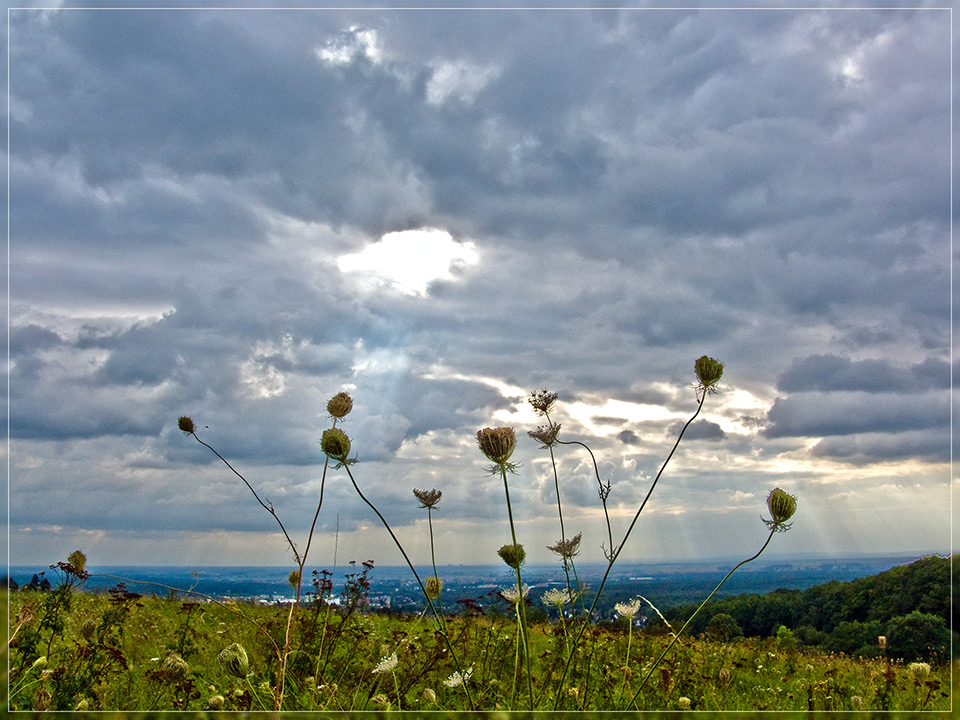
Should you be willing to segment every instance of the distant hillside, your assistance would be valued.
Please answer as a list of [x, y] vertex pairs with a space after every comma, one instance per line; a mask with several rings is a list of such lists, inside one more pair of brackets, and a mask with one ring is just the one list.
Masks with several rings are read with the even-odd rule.
[[[782, 626], [790, 630], [797, 642], [829, 651], [865, 655], [880, 655], [877, 636], [888, 634], [904, 639], [908, 634], [919, 643], [918, 649], [900, 642], [898, 657], [928, 657], [934, 654], [944, 655], [949, 645], [951, 558], [931, 556], [868, 577], [846, 582], [833, 581], [804, 590], [779, 589], [765, 595], [743, 594], [712, 601], [694, 620], [687, 631], [693, 635], [714, 632], [735, 635], [770, 637]], [[696, 610], [697, 604], [673, 607], [664, 613], [669, 622], [682, 624]]]

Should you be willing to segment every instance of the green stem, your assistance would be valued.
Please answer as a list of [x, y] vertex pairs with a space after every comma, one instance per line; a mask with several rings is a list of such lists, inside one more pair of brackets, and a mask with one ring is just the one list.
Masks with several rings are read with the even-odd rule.
[[[531, 660], [529, 654], [529, 645], [526, 630], [526, 619], [525, 604], [520, 567], [519, 561], [514, 569], [516, 574], [517, 582], [517, 590], [519, 597], [519, 603], [518, 623], [523, 636], [524, 652], [524, 657], [527, 673], [527, 680], [529, 699], [529, 707], [532, 712], [534, 706], [532, 684], [532, 673]], [[513, 517], [505, 464], [500, 464], [500, 469], [504, 485], [512, 540], [514, 547], [518, 546]]]
[[[395, 534], [386, 519], [380, 512], [366, 497], [360, 489], [347, 463], [343, 462], [343, 467], [346, 471], [356, 491], [365, 504], [375, 513], [390, 535], [418, 583], [434, 616], [440, 621], [437, 609], [430, 597], [423, 582]], [[458, 672], [463, 676], [463, 669], [447, 633], [441, 632], [453, 659]], [[475, 709], [467, 683], [463, 681], [462, 685], [471, 709]]]
[[[670, 452], [660, 468], [643, 501], [637, 511], [620, 544], [612, 550], [608, 565], [596, 592], [585, 620], [573, 644], [577, 648], [596, 607], [602, 591], [609, 576], [613, 566], [617, 559], [668, 464], [675, 453], [686, 431], [698, 416], [702, 409], [708, 393], [699, 394], [697, 410], [683, 426]], [[560, 680], [555, 700], [554, 711], [558, 709], [562, 694], [563, 685], [570, 666], [571, 655], [566, 664]]]
[[758, 558], [767, 547], [777, 529], [776, 525], [771, 530], [766, 540], [758, 552], [749, 558], [745, 559], [732, 568], [714, 589], [703, 601], [697, 609], [684, 624], [676, 634], [675, 632], [672, 640], [650, 668], [631, 700], [631, 704], [635, 704], [637, 697], [649, 678], [656, 669], [690, 623], [704, 607], [714, 596], [737, 569], [750, 562]]

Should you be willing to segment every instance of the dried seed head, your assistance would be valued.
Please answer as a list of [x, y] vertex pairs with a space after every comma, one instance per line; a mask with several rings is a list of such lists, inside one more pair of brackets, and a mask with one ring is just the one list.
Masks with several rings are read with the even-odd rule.
[[787, 531], [792, 523], [787, 523], [795, 513], [797, 505], [797, 498], [776, 487], [768, 496], [767, 503], [771, 516], [772, 520], [764, 520], [767, 526], [780, 532]]
[[328, 413], [334, 418], [341, 419], [351, 412], [353, 405], [353, 401], [349, 394], [345, 392], [340, 392], [328, 401], [327, 408]]
[[725, 687], [729, 684], [730, 678], [730, 672], [728, 668], [724, 668], [720, 670], [719, 679], [721, 686]]
[[222, 668], [229, 674], [240, 679], [245, 679], [249, 673], [249, 662], [247, 654], [244, 648], [239, 643], [233, 643], [224, 649], [219, 655], [217, 659]]
[[559, 395], [555, 392], [551, 392], [546, 389], [542, 389], [532, 393], [528, 399], [534, 410], [539, 414], [547, 414]]
[[850, 697], [851, 705], [854, 710], [861, 710], [863, 703], [863, 697], [855, 695]]
[[186, 416], [180, 416], [178, 420], [178, 426], [180, 430], [186, 433], [191, 434], [195, 432], [195, 427], [194, 423], [190, 417]]
[[682, 710], [689, 710], [691, 706], [691, 702], [690, 698], [684, 696], [678, 697], [678, 707]]
[[878, 636], [878, 644], [881, 649], [885, 649], [886, 647], [886, 637], [884, 636]]
[[413, 493], [421, 503], [421, 508], [434, 508], [441, 498], [442, 492], [435, 489], [426, 490], [414, 489]]
[[528, 431], [528, 435], [539, 442], [545, 447], [549, 447], [555, 444], [557, 440], [557, 435], [562, 425], [550, 422], [548, 425], [540, 426], [534, 431]]
[[225, 704], [225, 696], [217, 694], [212, 696], [207, 699], [205, 706], [206, 709], [215, 711], [222, 710]]
[[188, 663], [176, 653], [172, 653], [165, 658], [159, 670], [164, 681], [171, 684], [177, 683], [183, 680], [186, 676], [189, 669]]
[[572, 558], [579, 554], [579, 547], [583, 533], [580, 533], [568, 539], [559, 541], [555, 544], [551, 546], [546, 547], [563, 558]]
[[517, 569], [521, 566], [525, 559], [525, 551], [522, 545], [518, 544], [509, 544], [503, 546], [498, 550], [498, 554], [505, 563], [512, 568]]
[[293, 587], [297, 587], [300, 583], [301, 578], [301, 574], [299, 570], [294, 570], [289, 574], [288, 579], [288, 583]]
[[505, 427], [491, 428], [487, 427], [477, 432], [477, 438], [480, 449], [486, 457], [498, 466], [506, 466], [515, 448], [516, 438], [513, 428]]
[[723, 374], [724, 365], [713, 358], [703, 355], [695, 361], [695, 370], [698, 380], [697, 389], [703, 391], [716, 392], [716, 387]]
[[913, 662], [909, 664], [907, 669], [914, 678], [919, 681], [925, 680], [931, 674], [931, 667], [928, 663], [922, 662]]
[[430, 688], [425, 688], [423, 694], [427, 702], [432, 703], [436, 703], [437, 699], [436, 692]]
[[321, 440], [321, 449], [328, 457], [342, 463], [346, 463], [351, 447], [351, 442], [348, 436], [340, 428], [332, 428], [324, 431]]
[[428, 598], [433, 599], [439, 598], [443, 588], [443, 582], [439, 577], [433, 576], [426, 577], [425, 584], [426, 594]]

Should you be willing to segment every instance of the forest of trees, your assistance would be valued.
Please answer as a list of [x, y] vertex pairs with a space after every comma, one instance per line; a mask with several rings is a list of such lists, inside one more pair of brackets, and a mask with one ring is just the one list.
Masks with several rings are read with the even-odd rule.
[[[814, 648], [820, 651], [872, 657], [883, 654], [877, 638], [884, 635], [888, 656], [906, 661], [923, 660], [941, 662], [948, 659], [950, 650], [951, 588], [951, 558], [930, 556], [876, 575], [848, 582], [833, 581], [804, 590], [777, 590], [766, 595], [746, 594], [714, 600], [696, 617], [687, 630], [692, 636], [703, 633], [723, 637], [778, 635], [785, 643]], [[685, 605], [672, 608], [663, 614], [675, 628], [692, 615], [698, 605]]]

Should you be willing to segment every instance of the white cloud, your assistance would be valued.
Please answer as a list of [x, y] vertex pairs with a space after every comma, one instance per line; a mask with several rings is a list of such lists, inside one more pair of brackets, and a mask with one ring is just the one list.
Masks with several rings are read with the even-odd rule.
[[434, 66], [432, 75], [426, 86], [426, 97], [428, 104], [441, 105], [450, 100], [457, 100], [466, 104], [472, 103], [480, 92], [499, 75], [499, 69], [495, 67], [485, 67], [472, 64], [461, 60], [455, 61], [439, 61]]
[[377, 242], [369, 245], [358, 252], [341, 256], [336, 263], [342, 272], [353, 273], [366, 280], [391, 287], [405, 294], [426, 297], [432, 281], [453, 279], [455, 271], [478, 262], [479, 256], [472, 242], [456, 242], [447, 231], [434, 228], [419, 229], [387, 233]]

